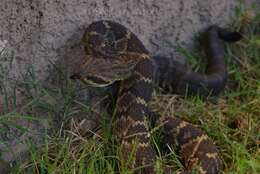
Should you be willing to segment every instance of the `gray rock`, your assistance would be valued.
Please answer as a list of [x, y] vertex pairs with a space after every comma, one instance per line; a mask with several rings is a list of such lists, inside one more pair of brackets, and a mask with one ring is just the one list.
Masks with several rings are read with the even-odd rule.
[[239, 3], [235, 0], [214, 0], [210, 1], [194, 0], [189, 0], [185, 1], [179, 0], [164, 0], [160, 1], [152, 0], [61, 0], [54, 1], [46, 0], [21, 1], [11, 0], [2, 0], [0, 6], [0, 40], [6, 40], [15, 53], [11, 74], [17, 77], [26, 70], [29, 65], [34, 65], [36, 71], [40, 80], [45, 80], [50, 74], [51, 62], [62, 59], [67, 61], [69, 59], [76, 59], [84, 54], [79, 47], [79, 41], [86, 26], [95, 20], [106, 19], [114, 20], [123, 24], [133, 31], [142, 40], [145, 45], [153, 54], [174, 55], [175, 50], [174, 46], [180, 45], [191, 45], [194, 34], [200, 31], [211, 24], [225, 25], [230, 16], [233, 12], [234, 7]]

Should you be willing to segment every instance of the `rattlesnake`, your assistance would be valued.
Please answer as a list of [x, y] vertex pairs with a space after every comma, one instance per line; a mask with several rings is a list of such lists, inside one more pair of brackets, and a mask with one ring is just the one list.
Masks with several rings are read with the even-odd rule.
[[[240, 39], [241, 35], [236, 32], [229, 32], [217, 26], [211, 26], [205, 33], [205, 43], [208, 62], [205, 75], [191, 71], [187, 72], [183, 69], [179, 70], [172, 68], [172, 62], [164, 57], [157, 56], [153, 57], [144, 46], [137, 36], [122, 25], [115, 22], [102, 20], [92, 23], [87, 28], [83, 37], [82, 42], [86, 52], [86, 58], [82, 60], [81, 64], [71, 77], [71, 79], [78, 79], [89, 86], [100, 87], [106, 86], [117, 83], [119, 86], [115, 93], [116, 99], [114, 111], [115, 115], [114, 132], [117, 136], [121, 146], [119, 153], [121, 164], [131, 169], [135, 169], [139, 168], [136, 173], [152, 174], [156, 173], [155, 168], [156, 155], [154, 150], [150, 144], [150, 134], [147, 121], [152, 118], [151, 113], [147, 104], [151, 99], [154, 85], [157, 84], [167, 91], [172, 91], [178, 93], [198, 94], [202, 96], [217, 95], [224, 87], [227, 77], [227, 73], [226, 66], [224, 62], [224, 50], [222, 40], [232, 41], [236, 41]], [[211, 140], [197, 127], [176, 117], [164, 115], [155, 118], [156, 125], [160, 125], [167, 141], [164, 143], [177, 144], [180, 156], [186, 169], [180, 173], [192, 173], [192, 169], [197, 166], [199, 173], [212, 174], [219, 173], [222, 169], [222, 162], [217, 148]], [[169, 168], [165, 167], [164, 173], [169, 173], [174, 172]], [[133, 160], [129, 161], [132, 156]]]

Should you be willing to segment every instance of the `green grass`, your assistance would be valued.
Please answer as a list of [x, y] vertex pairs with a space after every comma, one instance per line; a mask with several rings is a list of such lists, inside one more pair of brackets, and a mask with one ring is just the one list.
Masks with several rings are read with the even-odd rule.
[[[13, 173], [29, 174], [32, 173], [40, 174], [49, 173], [69, 174], [73, 173], [104, 174], [110, 174], [117, 173], [130, 174], [134, 172], [126, 169], [121, 163], [118, 156], [119, 148], [116, 143], [115, 137], [112, 133], [111, 128], [111, 120], [107, 119], [106, 115], [101, 116], [101, 123], [97, 129], [89, 130], [82, 130], [82, 125], [92, 119], [91, 115], [96, 114], [95, 109], [89, 107], [89, 100], [83, 89], [76, 84], [68, 80], [65, 67], [56, 67], [59, 85], [55, 86], [43, 86], [38, 82], [33, 67], [29, 66], [27, 71], [23, 76], [23, 80], [12, 84], [12, 89], [7, 88], [5, 77], [0, 76], [1, 88], [4, 103], [0, 103], [3, 109], [2, 115], [0, 118], [0, 125], [8, 124], [14, 129], [22, 134], [31, 131], [24, 126], [16, 123], [17, 120], [26, 120], [29, 122], [41, 122], [46, 121], [50, 126], [57, 129], [47, 129], [40, 147], [35, 145], [33, 141], [28, 140], [27, 144], [29, 151], [28, 158], [26, 160], [18, 162], [13, 169]], [[256, 174], [260, 173], [260, 59], [260, 13], [258, 12], [252, 20], [241, 42], [227, 46], [226, 56], [229, 69], [229, 80], [225, 90], [215, 104], [209, 101], [204, 101], [197, 97], [188, 98], [184, 98], [174, 95], [157, 95], [151, 104], [152, 108], [160, 113], [165, 113], [179, 116], [192, 123], [199, 125], [216, 143], [221, 151], [221, 155], [224, 161], [225, 169], [223, 173], [228, 174]], [[175, 151], [170, 147], [168, 147], [169, 153], [165, 154], [162, 150], [163, 144], [161, 144], [159, 133], [155, 133], [152, 138], [153, 143], [158, 155], [158, 159], [156, 165], [159, 174], [161, 171], [161, 164], [168, 164], [179, 170], [183, 167]], [[233, 26], [238, 27], [241, 25], [241, 19], [246, 10], [242, 6], [237, 9]], [[23, 100], [28, 104], [17, 107], [16, 89], [21, 89], [25, 97]], [[198, 65], [196, 59], [197, 55], [182, 49], [178, 50], [185, 53], [192, 61], [197, 70]], [[8, 67], [0, 66], [1, 72], [8, 72]], [[1, 126], [0, 133], [11, 130], [5, 129]]]

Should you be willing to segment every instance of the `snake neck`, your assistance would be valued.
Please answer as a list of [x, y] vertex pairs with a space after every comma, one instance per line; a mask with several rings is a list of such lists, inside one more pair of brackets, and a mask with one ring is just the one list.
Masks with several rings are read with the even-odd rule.
[[122, 81], [120, 87], [117, 101], [116, 106], [116, 119], [115, 128], [119, 138], [121, 139], [122, 152], [122, 159], [127, 162], [132, 153], [135, 157], [134, 163], [130, 165], [130, 168], [135, 167], [146, 166], [143, 170], [144, 173], [154, 173], [154, 164], [156, 155], [150, 144], [150, 135], [148, 126], [147, 122], [148, 110], [147, 103], [151, 100], [153, 89], [152, 82], [153, 66], [150, 60], [146, 59], [137, 64], [131, 77]]
[[[152, 80], [153, 82], [153, 67], [152, 63], [149, 59], [145, 59], [137, 64], [134, 70], [132, 75], [127, 79], [121, 81], [120, 87], [116, 104], [117, 114], [120, 117], [129, 116], [137, 120], [141, 120], [145, 117], [142, 116], [146, 113], [147, 109], [147, 103], [151, 100], [153, 89]], [[128, 113], [132, 111], [135, 112], [139, 112], [137, 113]]]

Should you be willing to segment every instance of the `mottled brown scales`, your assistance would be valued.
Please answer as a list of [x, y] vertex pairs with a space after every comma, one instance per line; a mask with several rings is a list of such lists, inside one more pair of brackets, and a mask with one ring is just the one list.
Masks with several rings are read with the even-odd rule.
[[[82, 39], [82, 43], [85, 48], [86, 54], [86, 58], [81, 65], [71, 77], [73, 79], [79, 79], [88, 85], [93, 86], [100, 87], [109, 85], [119, 81], [120, 85], [119, 90], [116, 91], [117, 98], [115, 110], [116, 112], [116, 118], [114, 124], [114, 132], [117, 136], [121, 144], [119, 152], [121, 164], [136, 171], [135, 173], [146, 174], [156, 174], [155, 167], [156, 154], [150, 143], [150, 132], [148, 126], [147, 119], [151, 117], [147, 102], [151, 100], [154, 84], [158, 84], [162, 89], [182, 94], [196, 94], [207, 97], [210, 94], [217, 95], [224, 87], [227, 77], [227, 72], [224, 60], [224, 48], [221, 39], [229, 41], [235, 41], [239, 39], [238, 34], [230, 32], [216, 26], [212, 26], [205, 32], [204, 45], [207, 57], [207, 63], [206, 74], [201, 74], [190, 70], [167, 58], [158, 56], [152, 57], [138, 38], [125, 27], [118, 23], [110, 21], [98, 21], [89, 25]], [[161, 128], [166, 138], [165, 143], [172, 145], [177, 145], [180, 156], [182, 158], [185, 168], [182, 174], [190, 174], [195, 166], [201, 174], [216, 174], [220, 172], [222, 168], [222, 163], [218, 153], [218, 149], [210, 139], [198, 128], [180, 119], [173, 117], [162, 116], [154, 119], [159, 128]], [[164, 173], [166, 174], [174, 172], [169, 168], [165, 167]], [[230, 35], [237, 36], [233, 40]]]

